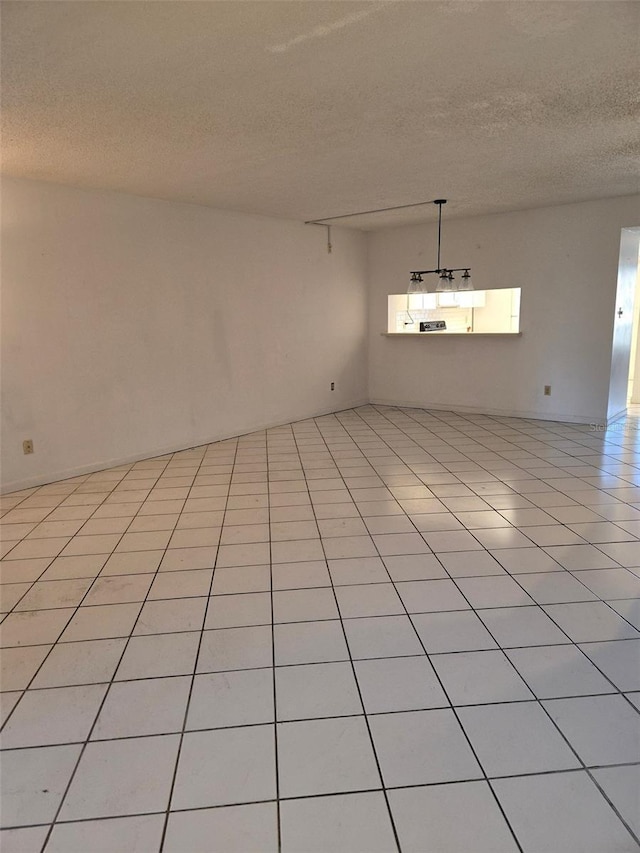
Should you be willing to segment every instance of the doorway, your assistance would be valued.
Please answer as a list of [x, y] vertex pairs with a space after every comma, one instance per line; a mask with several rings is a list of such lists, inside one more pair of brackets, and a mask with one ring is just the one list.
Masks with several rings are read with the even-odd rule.
[[613, 335], [611, 369], [607, 415], [607, 422], [610, 423], [626, 413], [628, 405], [637, 401], [640, 405], [640, 365], [637, 361], [640, 357], [639, 346], [640, 308], [639, 277], [640, 227], [622, 229], [621, 236]]
[[627, 406], [640, 406], [640, 349], [638, 346], [639, 340], [640, 318], [640, 254], [639, 252], [636, 274], [635, 297], [633, 314], [628, 387], [627, 400]]

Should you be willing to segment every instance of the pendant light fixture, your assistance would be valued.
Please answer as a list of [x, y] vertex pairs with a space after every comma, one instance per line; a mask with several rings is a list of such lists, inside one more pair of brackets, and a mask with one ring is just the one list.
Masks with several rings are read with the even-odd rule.
[[[438, 230], [437, 269], [411, 271], [407, 294], [427, 293], [427, 286], [422, 277], [426, 275], [438, 275], [438, 281], [435, 288], [436, 292], [447, 292], [470, 291], [474, 290], [471, 278], [471, 267], [453, 268], [441, 267], [441, 236], [442, 206], [447, 203], [447, 199], [437, 199], [432, 202], [438, 206]], [[456, 280], [454, 272], [462, 272], [461, 280]]]

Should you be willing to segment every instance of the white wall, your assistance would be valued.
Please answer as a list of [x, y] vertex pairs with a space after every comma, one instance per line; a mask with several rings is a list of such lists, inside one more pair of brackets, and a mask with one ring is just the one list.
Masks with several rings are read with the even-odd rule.
[[[475, 288], [522, 287], [520, 338], [426, 336], [405, 338], [385, 336], [388, 294], [400, 292], [407, 284], [409, 270], [435, 266], [436, 227], [422, 225], [383, 230], [369, 235], [370, 316], [369, 345], [369, 395], [372, 402], [487, 412], [584, 422], [606, 419], [611, 360], [617, 272], [621, 229], [640, 223], [639, 197], [635, 196], [460, 220], [443, 221], [442, 262], [451, 267], [471, 266]], [[543, 385], [552, 385], [551, 397], [543, 397]]]
[[[2, 217], [2, 479], [4, 491], [52, 480], [366, 402], [366, 239], [360, 232], [333, 229], [333, 254], [327, 254], [325, 230], [299, 223], [221, 212], [201, 207], [104, 192], [89, 192], [38, 182], [9, 179], [3, 180]], [[24, 457], [21, 441], [33, 438], [36, 453]]]

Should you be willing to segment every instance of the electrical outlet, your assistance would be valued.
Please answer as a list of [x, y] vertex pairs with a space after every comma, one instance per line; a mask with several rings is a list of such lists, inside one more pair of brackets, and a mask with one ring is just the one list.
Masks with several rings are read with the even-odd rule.
[[34, 448], [32, 439], [28, 439], [23, 441], [23, 453], [26, 455], [34, 453]]
[[549, 385], [545, 385], [544, 388], [544, 395], [547, 396], [551, 396], [551, 386]]
[[331, 382], [331, 387], [330, 385], [331, 391], [333, 391], [335, 390], [335, 382]]

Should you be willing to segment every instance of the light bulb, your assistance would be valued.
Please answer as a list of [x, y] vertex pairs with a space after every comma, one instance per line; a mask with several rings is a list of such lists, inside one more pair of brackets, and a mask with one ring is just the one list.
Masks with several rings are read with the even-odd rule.
[[410, 281], [407, 292], [409, 294], [423, 293], [424, 289], [422, 282], [422, 278], [419, 274], [414, 272], [411, 275]]
[[470, 272], [469, 270], [465, 270], [461, 278], [461, 282], [459, 288], [462, 291], [473, 291], [474, 289], [471, 278]]
[[436, 287], [436, 292], [449, 292], [451, 289], [451, 283], [448, 275], [446, 272], [442, 272], [439, 277], [438, 283]]

